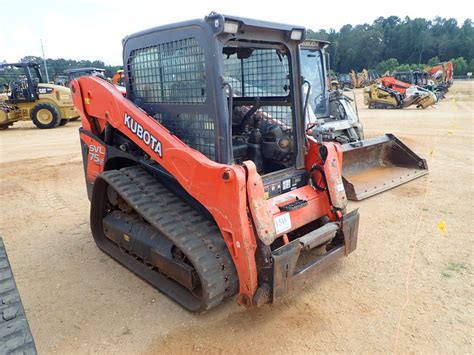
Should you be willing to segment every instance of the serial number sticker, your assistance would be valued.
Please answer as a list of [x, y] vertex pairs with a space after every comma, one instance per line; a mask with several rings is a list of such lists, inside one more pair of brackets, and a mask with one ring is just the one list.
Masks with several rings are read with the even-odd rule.
[[285, 213], [281, 215], [274, 218], [274, 222], [275, 228], [277, 234], [280, 234], [290, 229], [291, 229], [291, 222], [290, 215], [289, 213]]
[[291, 188], [291, 179], [286, 179], [288, 180], [284, 180], [282, 184], [282, 190], [286, 190]]
[[344, 187], [343, 183], [339, 183], [341, 184], [337, 184], [337, 190], [338, 192], [342, 192], [344, 191]]

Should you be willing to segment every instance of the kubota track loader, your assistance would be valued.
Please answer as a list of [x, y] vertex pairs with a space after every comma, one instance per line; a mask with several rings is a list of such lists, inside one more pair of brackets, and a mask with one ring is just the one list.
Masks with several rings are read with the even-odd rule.
[[343, 154], [343, 179], [347, 196], [351, 200], [361, 200], [405, 183], [428, 173], [426, 161], [417, 156], [413, 151], [392, 134], [387, 134], [383, 136], [369, 139], [364, 139], [363, 127], [355, 110], [350, 103], [354, 101], [341, 90], [328, 91], [327, 75], [329, 62], [324, 50], [330, 42], [314, 40], [305, 40], [300, 46], [300, 57], [302, 74], [310, 92], [306, 105], [306, 127], [313, 136], [319, 136], [322, 141], [341, 143]]
[[359, 216], [357, 211], [346, 212], [347, 200], [341, 175], [342, 152], [338, 143], [319, 141], [306, 134], [298, 46], [305, 34], [304, 28], [211, 13], [203, 20], [195, 20], [153, 28], [126, 37], [123, 44], [126, 91], [125, 98], [110, 84], [98, 78], [83, 77], [71, 83], [74, 104], [81, 113], [83, 126], [80, 133], [87, 189], [91, 203], [91, 229], [96, 242], [102, 250], [189, 310], [201, 312], [216, 306], [224, 299], [238, 293], [237, 303], [247, 306], [275, 302], [298, 284], [356, 248]]

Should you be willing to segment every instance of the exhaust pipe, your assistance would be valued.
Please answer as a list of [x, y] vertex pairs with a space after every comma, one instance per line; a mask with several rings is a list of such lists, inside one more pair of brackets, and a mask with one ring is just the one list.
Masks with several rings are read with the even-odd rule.
[[386, 135], [353, 143], [342, 144], [343, 154], [343, 179], [344, 185], [348, 199], [358, 201], [382, 192], [428, 174], [428, 168], [426, 160], [421, 158], [392, 134], [386, 134]]

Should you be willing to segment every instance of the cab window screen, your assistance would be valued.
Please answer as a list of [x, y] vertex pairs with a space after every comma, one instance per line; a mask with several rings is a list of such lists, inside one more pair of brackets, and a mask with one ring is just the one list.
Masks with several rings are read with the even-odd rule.
[[167, 103], [199, 104], [205, 102], [206, 98], [205, 85], [205, 58], [204, 51], [198, 43], [195, 38], [188, 38], [137, 49], [131, 52], [130, 61], [130, 76], [133, 100], [144, 104]]
[[248, 48], [225, 47], [223, 52], [224, 74], [226, 80], [232, 85], [236, 97], [259, 97], [288, 96], [290, 84], [289, 79], [289, 62], [288, 57], [284, 51], [276, 49]]

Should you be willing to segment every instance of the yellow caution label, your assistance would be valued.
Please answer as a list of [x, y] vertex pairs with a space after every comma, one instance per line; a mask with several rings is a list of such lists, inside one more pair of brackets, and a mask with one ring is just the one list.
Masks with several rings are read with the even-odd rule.
[[85, 99], [84, 97], [84, 101], [86, 105], [90, 104], [90, 98], [86, 97]]
[[123, 237], [124, 240], [128, 242], [129, 242], [130, 238], [127, 234], [124, 234]]

